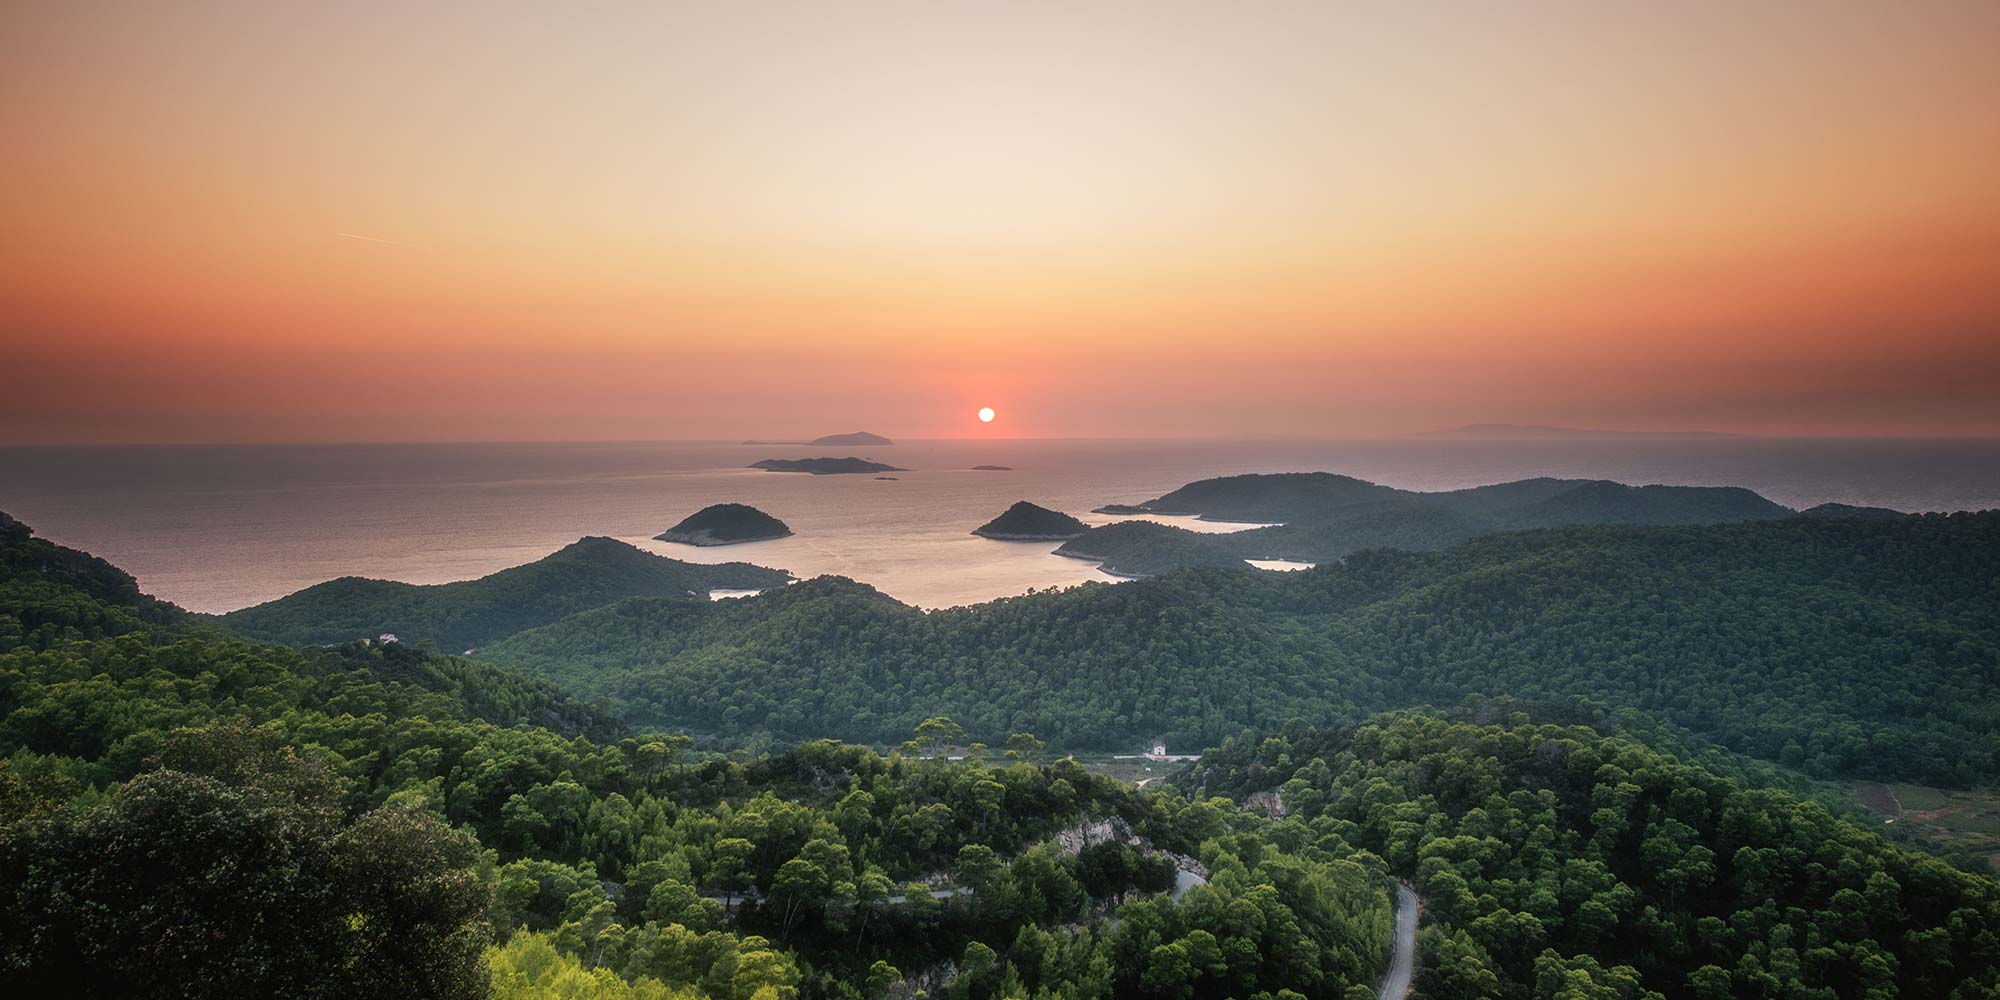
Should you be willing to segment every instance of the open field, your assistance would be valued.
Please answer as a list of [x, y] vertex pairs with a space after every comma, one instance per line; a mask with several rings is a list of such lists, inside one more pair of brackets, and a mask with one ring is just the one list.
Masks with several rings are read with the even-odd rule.
[[1954, 853], [1963, 852], [1984, 855], [1990, 864], [2000, 871], [2000, 788], [1953, 790], [1903, 783], [1855, 782], [1849, 791], [1870, 812], [1880, 817], [1884, 826], [1899, 828], [1891, 832], [1900, 839], [1905, 837]]

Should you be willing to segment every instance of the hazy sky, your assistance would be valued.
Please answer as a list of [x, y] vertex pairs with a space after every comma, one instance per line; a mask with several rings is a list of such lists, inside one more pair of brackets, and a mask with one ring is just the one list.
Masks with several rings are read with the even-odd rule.
[[2000, 3], [1154, 3], [681, 4], [31, 4], [10, 9], [0, 46], [0, 441], [736, 438], [867, 428], [895, 435], [1371, 434], [1483, 421], [1791, 433], [2000, 434]]

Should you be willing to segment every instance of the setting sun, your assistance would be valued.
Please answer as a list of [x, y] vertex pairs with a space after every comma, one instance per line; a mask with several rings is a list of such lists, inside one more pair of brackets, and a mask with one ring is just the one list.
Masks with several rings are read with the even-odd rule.
[[977, 414], [978, 418], [981, 422], [988, 423], [992, 422], [995, 418], [995, 412], [993, 408], [989, 407], [982, 407]]

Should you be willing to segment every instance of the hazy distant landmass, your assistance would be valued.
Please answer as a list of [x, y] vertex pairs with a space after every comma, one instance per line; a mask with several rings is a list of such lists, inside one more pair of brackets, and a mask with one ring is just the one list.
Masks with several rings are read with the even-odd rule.
[[822, 436], [808, 441], [760, 440], [746, 440], [741, 443], [748, 445], [760, 445], [787, 444], [817, 446], [886, 446], [895, 445], [894, 441], [885, 437], [865, 431], [857, 431]]
[[1629, 431], [1625, 430], [1497, 423], [1483, 423], [1412, 433], [1407, 437], [1446, 437], [1519, 439], [1595, 437], [1673, 437], [1728, 438], [1746, 436], [1734, 433], [1696, 430], [1684, 431]]
[[750, 467], [775, 472], [807, 473], [814, 475], [856, 474], [909, 471], [897, 467], [856, 457], [838, 458], [768, 459], [753, 463]]
[[1075, 517], [1025, 501], [1019, 501], [993, 520], [974, 530], [973, 534], [997, 540], [1018, 541], [1039, 541], [1073, 539], [1089, 530], [1089, 526]]
[[754, 507], [738, 503], [723, 503], [709, 506], [686, 518], [654, 538], [664, 541], [700, 546], [718, 546], [786, 537], [792, 534], [791, 529], [782, 521]]
[[889, 446], [896, 443], [885, 437], [865, 431], [857, 431], [827, 435], [814, 439], [807, 444], [822, 446]]
[[710, 589], [761, 589], [782, 586], [791, 578], [785, 572], [740, 562], [711, 565], [694, 564], [655, 555], [608, 537], [585, 537], [539, 560], [468, 581], [431, 585], [352, 577], [330, 580], [275, 600], [219, 616], [220, 623], [244, 636], [289, 644], [338, 643], [390, 632], [408, 644], [430, 639], [447, 651], [459, 651], [621, 599], [640, 596], [705, 597]]
[[1013, 471], [1012, 467], [1001, 465], [982, 464], [971, 467], [971, 471]]

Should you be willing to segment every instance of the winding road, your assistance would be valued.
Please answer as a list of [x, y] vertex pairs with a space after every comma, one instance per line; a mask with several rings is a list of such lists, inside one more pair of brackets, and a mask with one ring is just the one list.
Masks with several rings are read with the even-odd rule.
[[1394, 946], [1390, 965], [1384, 976], [1377, 1000], [1403, 1000], [1412, 985], [1415, 954], [1415, 941], [1418, 913], [1418, 897], [1406, 883], [1398, 886], [1396, 906]]

